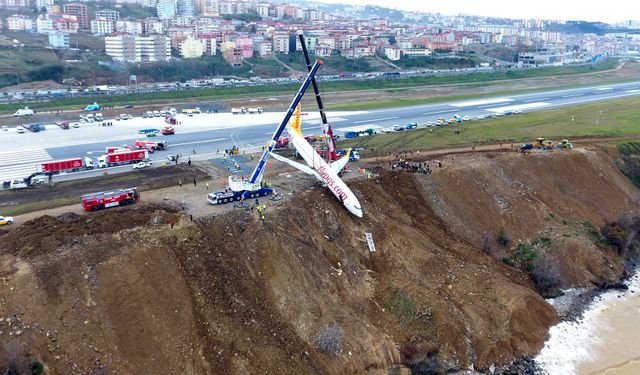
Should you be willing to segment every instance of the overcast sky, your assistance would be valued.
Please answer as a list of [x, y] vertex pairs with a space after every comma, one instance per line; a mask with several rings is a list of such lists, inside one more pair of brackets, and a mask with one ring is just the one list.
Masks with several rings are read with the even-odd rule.
[[474, 15], [520, 18], [599, 21], [613, 23], [630, 20], [640, 20], [640, 0], [608, 0], [604, 1], [588, 0], [456, 0], [318, 0], [327, 3], [344, 3], [362, 5], [371, 4], [393, 8], [445, 14], [457, 14], [462, 13]]

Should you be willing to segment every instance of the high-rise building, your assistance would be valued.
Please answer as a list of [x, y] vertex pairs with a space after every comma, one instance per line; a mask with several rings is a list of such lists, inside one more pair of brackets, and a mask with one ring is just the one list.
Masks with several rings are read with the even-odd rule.
[[111, 34], [115, 32], [115, 23], [116, 21], [99, 18], [91, 20], [91, 33], [95, 35], [107, 35]]
[[107, 55], [111, 56], [115, 61], [122, 62], [129, 62], [133, 63], [138, 62], [150, 62], [167, 61], [171, 59], [171, 51], [170, 38], [162, 35], [141, 36], [131, 35], [117, 35], [105, 37], [105, 48]]
[[69, 34], [57, 31], [53, 31], [48, 34], [49, 45], [55, 49], [66, 49], [70, 47], [69, 40]]
[[90, 26], [89, 9], [87, 5], [76, 3], [69, 4], [65, 4], [63, 7], [63, 13], [69, 15], [75, 16], [77, 18], [80, 29], [85, 30], [90, 30]]
[[174, 18], [177, 14], [177, 5], [176, 0], [158, 0], [156, 7], [158, 18], [163, 19], [169, 19]]
[[28, 7], [29, 5], [29, 1], [27, 0], [0, 0], [0, 8], [4, 8], [6, 7], [10, 8], [21, 7]]
[[183, 17], [194, 17], [196, 14], [196, 7], [195, 0], [177, 0], [177, 15]]

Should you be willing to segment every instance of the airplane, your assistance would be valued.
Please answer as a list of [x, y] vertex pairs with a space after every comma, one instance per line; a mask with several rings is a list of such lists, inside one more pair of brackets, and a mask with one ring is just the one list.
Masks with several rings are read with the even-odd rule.
[[291, 142], [305, 161], [307, 165], [302, 164], [286, 158], [274, 153], [270, 153], [274, 158], [288, 164], [301, 171], [314, 176], [321, 182], [328, 187], [330, 191], [334, 194], [347, 209], [351, 213], [358, 218], [362, 218], [363, 214], [360, 203], [357, 198], [340, 177], [338, 177], [338, 173], [342, 170], [349, 160], [351, 149], [341, 158], [328, 164], [309, 143], [305, 139], [301, 131], [301, 120], [300, 105], [298, 105], [294, 114], [294, 118], [287, 126]]
[[100, 106], [97, 102], [94, 102], [94, 103], [87, 106], [86, 105], [85, 111], [96, 111], [100, 110], [101, 107]]

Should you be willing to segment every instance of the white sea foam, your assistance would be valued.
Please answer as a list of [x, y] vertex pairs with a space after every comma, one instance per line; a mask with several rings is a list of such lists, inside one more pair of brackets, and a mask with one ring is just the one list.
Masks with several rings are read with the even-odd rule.
[[579, 321], [575, 322], [562, 322], [550, 329], [550, 336], [541, 352], [534, 360], [550, 375], [567, 375], [576, 374], [579, 365], [597, 357], [594, 347], [601, 339], [595, 335], [596, 329], [602, 329], [600, 316], [604, 311], [615, 308], [617, 303], [624, 297], [640, 291], [640, 277], [636, 275], [625, 283], [630, 287], [628, 291], [612, 290], [601, 295], [592, 302]]

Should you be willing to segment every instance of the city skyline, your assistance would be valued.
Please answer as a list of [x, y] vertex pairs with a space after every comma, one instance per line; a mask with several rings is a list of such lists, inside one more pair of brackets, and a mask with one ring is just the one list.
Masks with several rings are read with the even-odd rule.
[[569, 0], [571, 1], [541, 0], [534, 2], [519, 2], [499, 0], [430, 0], [426, 2], [418, 2], [410, 0], [319, 0], [324, 3], [339, 3], [357, 5], [374, 5], [402, 10], [447, 14], [454, 15], [461, 14], [493, 17], [561, 20], [571, 20], [596, 21], [610, 23], [616, 23], [628, 21], [640, 21], [640, 3], [629, 2], [628, 0], [612, 0], [600, 8], [585, 6], [584, 1]]

